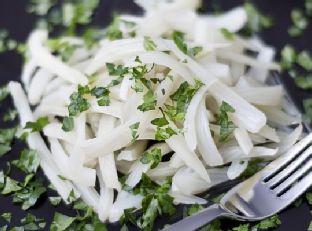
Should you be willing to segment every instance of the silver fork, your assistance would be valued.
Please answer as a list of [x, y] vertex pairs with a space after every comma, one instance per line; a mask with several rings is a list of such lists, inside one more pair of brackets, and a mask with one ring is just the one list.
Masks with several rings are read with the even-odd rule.
[[292, 203], [312, 185], [312, 133], [297, 143], [291, 150], [276, 160], [272, 162], [262, 170], [250, 178], [239, 184], [226, 193], [222, 198], [219, 204], [215, 204], [207, 208], [192, 216], [186, 218], [163, 230], [166, 231], [190, 231], [195, 230], [207, 224], [218, 217], [228, 217], [239, 220], [252, 221], [264, 219], [277, 213]]

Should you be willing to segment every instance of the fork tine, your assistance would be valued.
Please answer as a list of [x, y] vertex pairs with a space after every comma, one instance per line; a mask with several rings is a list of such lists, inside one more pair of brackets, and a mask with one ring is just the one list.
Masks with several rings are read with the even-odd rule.
[[310, 169], [312, 168], [312, 159], [310, 159], [304, 166], [300, 167], [300, 169], [293, 174], [286, 180], [284, 182], [274, 189], [274, 191], [278, 194], [282, 193], [282, 191], [286, 189], [294, 183], [301, 177]]
[[306, 150], [297, 158], [292, 162], [291, 161], [287, 167], [286, 165], [286, 168], [280, 172], [267, 182], [268, 183], [270, 187], [274, 187], [280, 183], [284, 183], [282, 182], [287, 179], [289, 175], [293, 172], [306, 160], [311, 156], [312, 150], [312, 146]]
[[[265, 175], [264, 176], [264, 181], [267, 182], [268, 182], [275, 177], [276, 173], [278, 175], [279, 173], [282, 169], [286, 165], [297, 155], [304, 150], [307, 146], [311, 144], [312, 140], [312, 133], [310, 134], [301, 140], [301, 141], [294, 145], [292, 149], [290, 150], [276, 161], [272, 161], [274, 162], [274, 165], [272, 167], [272, 172], [270, 172]], [[277, 168], [275, 167], [278, 166]]]
[[309, 174], [304, 177], [297, 183], [293, 186], [287, 191], [282, 195], [281, 194], [281, 198], [286, 200], [289, 201], [293, 201], [296, 199], [309, 188], [312, 184], [312, 172], [309, 173]]

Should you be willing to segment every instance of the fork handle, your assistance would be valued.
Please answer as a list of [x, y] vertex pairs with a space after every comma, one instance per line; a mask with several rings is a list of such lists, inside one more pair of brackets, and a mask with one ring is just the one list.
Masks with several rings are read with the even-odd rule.
[[173, 224], [167, 228], [163, 229], [163, 231], [182, 231], [180, 230], [187, 231], [192, 231], [196, 230], [209, 223], [218, 217], [226, 215], [226, 213], [218, 204], [214, 204], [196, 214], [192, 216], [190, 216], [178, 222]]

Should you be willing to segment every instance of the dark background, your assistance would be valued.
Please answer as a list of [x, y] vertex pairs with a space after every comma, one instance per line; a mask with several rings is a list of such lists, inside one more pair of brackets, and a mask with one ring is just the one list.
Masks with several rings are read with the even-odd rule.
[[[292, 38], [288, 36], [287, 30], [290, 24], [290, 10], [295, 7], [304, 8], [304, 0], [255, 0], [256, 5], [265, 13], [273, 16], [275, 27], [260, 34], [263, 40], [277, 49], [278, 54], [285, 44], [292, 44], [299, 50], [306, 49], [311, 50], [312, 33], [311, 26], [301, 38]], [[20, 41], [24, 41], [33, 27], [36, 17], [26, 13], [25, 8], [27, 0], [1, 0], [0, 11], [0, 29], [5, 28], [10, 32], [10, 36], [15, 39]], [[302, 231], [306, 230], [312, 218], [307, 204], [304, 201], [299, 208], [292, 207], [281, 213], [282, 226], [275, 230], [286, 231], [294, 231], [292, 230]], [[123, 12], [141, 13], [140, 8], [133, 4], [131, 0], [102, 0], [94, 18], [94, 23], [100, 26], [104, 26], [108, 24], [111, 19], [112, 11]], [[12, 52], [4, 54], [0, 54], [0, 85], [4, 84], [9, 80], [19, 80], [22, 63], [22, 59]], [[69, 215], [75, 215], [75, 212], [63, 206], [57, 209], [52, 206], [43, 199], [38, 204], [35, 209], [29, 211], [39, 217], [44, 217], [49, 225], [55, 211], [59, 211]], [[4, 212], [10, 212], [13, 214], [12, 223], [18, 225], [21, 218], [27, 214], [17, 206], [13, 205], [12, 198], [0, 196], [0, 214]], [[291, 78], [284, 74], [281, 77], [287, 89], [299, 108], [301, 108], [301, 103], [303, 98], [308, 97], [311, 93], [300, 90], [295, 87]], [[212, 2], [220, 4], [223, 10], [229, 9], [235, 6], [242, 4], [243, 0], [203, 0], [205, 10], [212, 11]], [[7, 160], [17, 159], [23, 144], [16, 143], [12, 152], [0, 160], [0, 169], [5, 169]], [[0, 113], [10, 106], [10, 102], [6, 102], [0, 110]], [[224, 230], [233, 225], [232, 222], [226, 220]], [[108, 230], [119, 230], [118, 226], [111, 226]], [[19, 177], [19, 173], [13, 173], [13, 177]], [[46, 196], [53, 195], [53, 192], [48, 192]], [[3, 220], [0, 220], [0, 228], [2, 224]], [[161, 223], [166, 222], [164, 218]], [[1, 126], [8, 126], [3, 124]]]

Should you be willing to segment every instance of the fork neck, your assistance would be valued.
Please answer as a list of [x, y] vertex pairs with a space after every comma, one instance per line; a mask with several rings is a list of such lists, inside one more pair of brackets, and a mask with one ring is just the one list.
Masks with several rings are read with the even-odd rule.
[[194, 231], [209, 223], [215, 219], [222, 216], [228, 215], [228, 214], [221, 206], [217, 204], [214, 204], [194, 215], [186, 218], [178, 222], [163, 230], [164, 231], [182, 231], [180, 230], [187, 231]]

